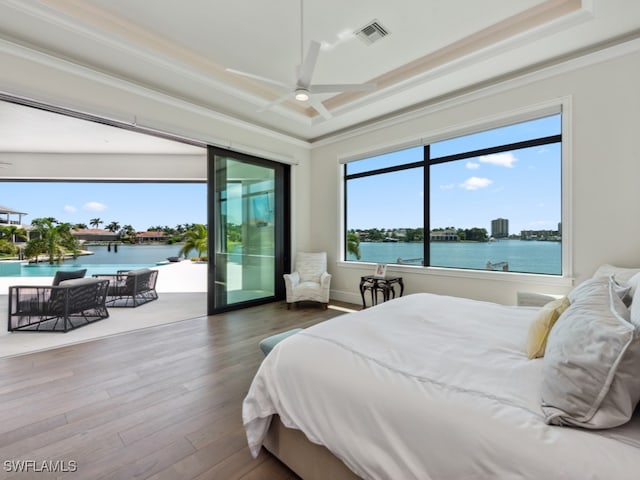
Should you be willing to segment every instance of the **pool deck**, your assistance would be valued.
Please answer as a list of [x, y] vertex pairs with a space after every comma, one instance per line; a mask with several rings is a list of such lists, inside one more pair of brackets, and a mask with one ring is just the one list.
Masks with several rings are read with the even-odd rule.
[[136, 308], [110, 308], [108, 318], [66, 333], [24, 332], [8, 333], [7, 328], [8, 302], [8, 287], [14, 285], [50, 285], [53, 277], [0, 277], [0, 357], [7, 357], [79, 343], [103, 337], [199, 317], [206, 316], [207, 302], [207, 264], [183, 261], [151, 268], [159, 270], [156, 288], [160, 299]]

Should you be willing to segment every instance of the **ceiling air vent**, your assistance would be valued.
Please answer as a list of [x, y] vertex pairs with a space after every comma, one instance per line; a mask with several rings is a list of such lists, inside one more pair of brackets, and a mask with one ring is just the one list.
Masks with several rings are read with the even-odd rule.
[[382, 38], [388, 35], [389, 31], [384, 27], [381, 24], [378, 20], [373, 20], [363, 28], [355, 32], [355, 35], [368, 45], [369, 45]]

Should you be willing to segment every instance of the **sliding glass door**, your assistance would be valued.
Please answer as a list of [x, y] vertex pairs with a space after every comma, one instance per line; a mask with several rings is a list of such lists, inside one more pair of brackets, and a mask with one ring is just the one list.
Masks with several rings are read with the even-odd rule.
[[213, 147], [209, 147], [209, 253], [209, 314], [285, 298], [282, 276], [288, 261], [289, 217], [288, 212], [289, 166]]

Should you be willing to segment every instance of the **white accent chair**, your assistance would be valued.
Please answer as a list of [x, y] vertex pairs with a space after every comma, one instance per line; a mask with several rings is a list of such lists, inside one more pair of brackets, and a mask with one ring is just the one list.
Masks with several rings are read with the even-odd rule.
[[326, 252], [313, 253], [305, 252], [299, 252], [296, 257], [294, 271], [289, 274], [284, 274], [287, 308], [290, 309], [291, 304], [300, 301], [312, 301], [322, 303], [325, 309], [328, 307], [330, 288], [331, 274], [327, 273], [327, 256]]

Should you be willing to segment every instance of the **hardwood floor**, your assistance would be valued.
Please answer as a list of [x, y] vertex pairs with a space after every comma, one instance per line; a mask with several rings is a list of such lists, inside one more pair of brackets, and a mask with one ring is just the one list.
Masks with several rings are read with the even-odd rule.
[[[306, 327], [344, 313], [335, 309], [324, 310], [312, 304], [286, 309], [284, 302], [166, 325], [46, 351], [0, 360], [0, 478], [149, 479], [215, 479], [274, 480], [299, 478], [265, 450], [255, 461], [248, 450], [241, 418], [241, 403], [263, 357], [257, 343], [264, 337], [295, 327]], [[338, 304], [343, 307], [359, 309], [356, 305]], [[25, 461], [19, 473], [19, 460]]]

